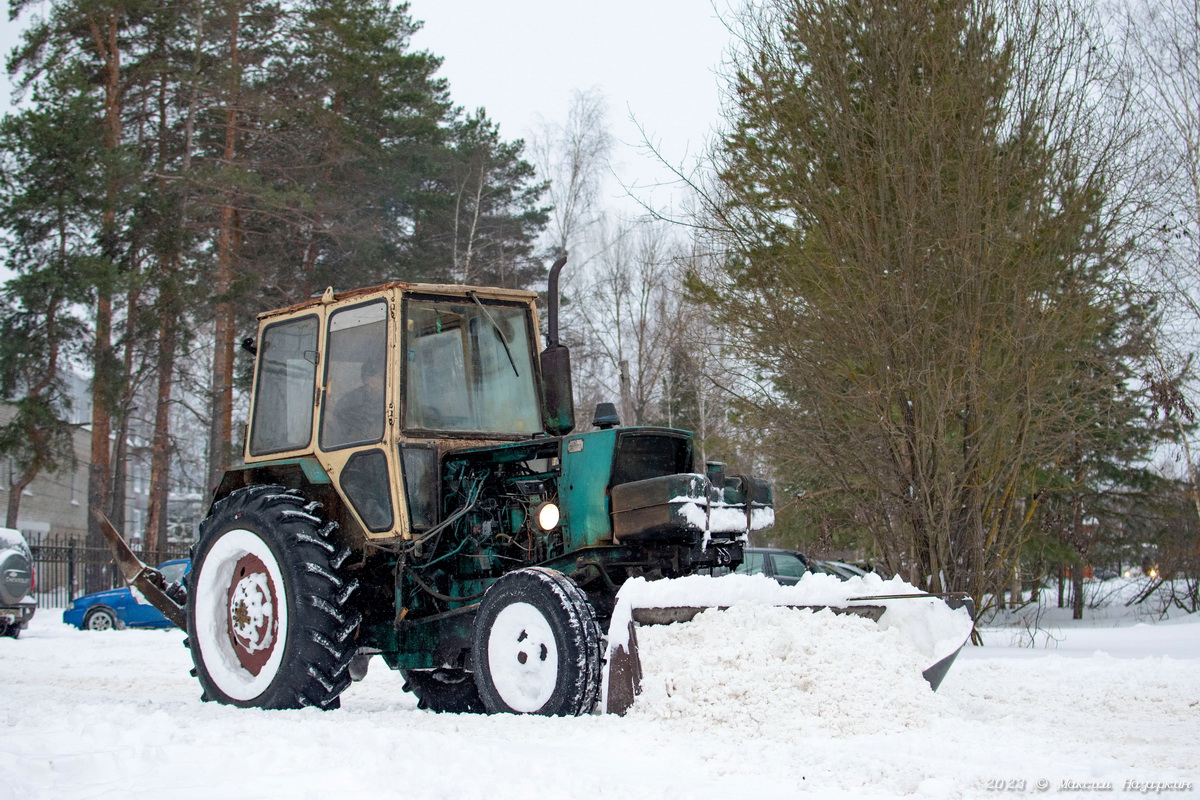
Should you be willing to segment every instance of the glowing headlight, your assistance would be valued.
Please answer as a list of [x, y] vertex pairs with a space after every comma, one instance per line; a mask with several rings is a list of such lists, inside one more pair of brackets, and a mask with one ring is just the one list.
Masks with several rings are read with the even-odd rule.
[[557, 505], [552, 502], [543, 502], [537, 509], [535, 513], [538, 524], [541, 529], [548, 532], [558, 526], [560, 519], [560, 511]]

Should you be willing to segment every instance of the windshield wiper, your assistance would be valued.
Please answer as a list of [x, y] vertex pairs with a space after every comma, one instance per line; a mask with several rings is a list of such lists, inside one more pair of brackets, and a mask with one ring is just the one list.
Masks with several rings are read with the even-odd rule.
[[483, 305], [474, 292], [467, 292], [468, 296], [475, 302], [484, 313], [501, 342], [515, 375], [519, 378], [520, 376], [508, 342], [503, 332], [490, 313], [487, 308]]

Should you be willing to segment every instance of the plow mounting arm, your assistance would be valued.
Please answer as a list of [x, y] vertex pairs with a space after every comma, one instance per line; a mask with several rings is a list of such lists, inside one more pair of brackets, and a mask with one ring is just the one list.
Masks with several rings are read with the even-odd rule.
[[93, 508], [93, 515], [99, 524], [123, 578], [129, 586], [138, 590], [150, 604], [160, 611], [167, 619], [179, 628], [186, 630], [187, 626], [185, 609], [167, 593], [168, 587], [161, 573], [143, 562], [133, 552], [120, 534], [102, 512]]

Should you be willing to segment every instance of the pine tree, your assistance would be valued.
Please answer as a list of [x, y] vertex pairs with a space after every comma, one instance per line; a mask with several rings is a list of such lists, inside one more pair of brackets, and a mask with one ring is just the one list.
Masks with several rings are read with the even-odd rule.
[[70, 73], [39, 91], [39, 110], [6, 117], [0, 125], [0, 152], [3, 156], [0, 185], [0, 228], [8, 232], [6, 268], [14, 273], [0, 291], [0, 398], [12, 405], [13, 415], [0, 429], [0, 453], [13, 459], [17, 473], [9, 491], [6, 526], [17, 528], [21, 493], [38, 475], [74, 465], [70, 393], [66, 384], [72, 367], [84, 353], [86, 328], [75, 309], [89, 300], [95, 257], [89, 254], [89, 236], [101, 212], [103, 186], [87, 177], [96, 173], [90, 168], [101, 151], [100, 129], [93, 99], [76, 93], [80, 74]]
[[[248, 333], [259, 310], [298, 301], [330, 284], [342, 289], [394, 279], [468, 279], [524, 287], [539, 277], [544, 266], [534, 258], [534, 243], [547, 218], [539, 203], [543, 188], [522, 156], [522, 142], [507, 142], [483, 113], [465, 116], [451, 104], [438, 57], [410, 47], [416, 24], [406, 9], [378, 0], [341, 0], [281, 5], [267, 0], [56, 0], [45, 17], [34, 21], [10, 63], [36, 114], [55, 115], [54, 103], [76, 105], [63, 130], [95, 133], [87, 158], [75, 163], [80, 194], [70, 230], [89, 313], [90, 349], [81, 365], [94, 377], [89, 506], [121, 520], [128, 433], [140, 425], [152, 430], [152, 489], [145, 542], [153, 544], [164, 530], [178, 355], [193, 335], [207, 338], [212, 356], [207, 379], [209, 427], [207, 484], [211, 485], [234, 458], [233, 408], [238, 370], [233, 344]], [[7, 192], [29, 198], [29, 213], [54, 214], [53, 200], [37, 193], [35, 172], [13, 169]], [[15, 237], [22, 222], [10, 213], [3, 225]], [[135, 420], [135, 408], [154, 407], [153, 419]], [[7, 159], [21, 152], [15, 140], [5, 143]], [[12, 13], [26, 14], [30, 2], [17, 0]]]
[[495, 123], [488, 119], [482, 109], [454, 122], [450, 127], [448, 145], [439, 156], [435, 181], [420, 199], [415, 218], [416, 226], [412, 241], [414, 267], [422, 278], [480, 285], [529, 287], [544, 274], [544, 264], [534, 257], [536, 239], [549, 220], [547, 211], [538, 204], [546, 186], [536, 180], [535, 170], [523, 157], [524, 142], [504, 142]]
[[271, 303], [294, 302], [331, 285], [342, 290], [408, 276], [405, 254], [418, 190], [433, 178], [432, 171], [444, 147], [452, 112], [444, 80], [433, 76], [441, 61], [427, 53], [411, 50], [411, 36], [418, 27], [404, 10], [376, 0], [342, 0], [332, 3], [313, 3], [299, 8], [292, 22], [292, 46], [286, 59], [275, 61], [267, 78], [268, 94], [281, 101], [267, 130], [249, 142], [249, 155], [275, 194], [248, 215], [245, 260], [267, 289], [254, 297]]

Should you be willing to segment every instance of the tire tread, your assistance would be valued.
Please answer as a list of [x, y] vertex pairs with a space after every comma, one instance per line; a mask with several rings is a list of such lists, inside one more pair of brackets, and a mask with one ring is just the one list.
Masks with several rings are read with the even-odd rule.
[[[299, 492], [275, 485], [257, 485], [237, 489], [213, 505], [212, 513], [200, 524], [200, 539], [192, 555], [206, 554], [211, 542], [223, 532], [240, 527], [251, 529], [273, 547], [284, 575], [292, 578], [288, 592], [296, 597], [289, 626], [293, 628], [284, 644], [289, 649], [275, 679], [259, 697], [243, 702], [226, 698], [208, 676], [198, 647], [190, 646], [204, 695], [229, 704], [274, 709], [300, 708], [310, 706], [327, 709], [340, 707], [339, 695], [349, 685], [348, 664], [357, 649], [352, 644], [362, 618], [347, 602], [359, 582], [341, 577], [340, 568], [345, 559], [336, 540], [337, 523], [321, 518], [322, 503], [308, 500]], [[195, 604], [189, 604], [189, 631], [195, 630]]]
[[574, 716], [591, 713], [598, 701], [601, 685], [601, 633], [593, 607], [585, 592], [563, 573], [543, 567], [528, 567], [508, 573], [490, 587], [477, 615], [473, 649], [477, 683], [481, 697], [489, 712], [500, 713], [510, 711], [493, 686], [485, 668], [489, 622], [507, 601], [531, 602], [535, 605], [543, 601], [558, 608], [564, 641], [560, 641], [560, 655], [571, 659], [570, 686], [560, 686], [543, 709], [535, 713], [560, 716]]

